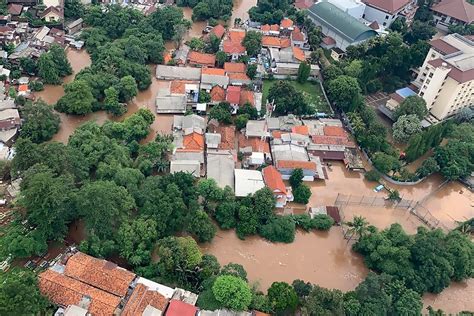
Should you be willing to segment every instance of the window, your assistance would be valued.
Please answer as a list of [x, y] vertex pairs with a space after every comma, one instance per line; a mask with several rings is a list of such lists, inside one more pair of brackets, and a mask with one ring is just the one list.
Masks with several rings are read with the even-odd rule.
[[362, 16], [363, 20], [365, 18], [365, 14], [363, 14]]
[[424, 92], [420, 92], [420, 93], [421, 98], [424, 94]]
[[428, 85], [430, 83], [430, 79], [427, 79], [426, 82]]
[[386, 20], [390, 18], [389, 17], [387, 14], [385, 17]]
[[429, 76], [429, 78], [432, 78], [434, 74], [432, 73], [430, 73]]
[[384, 21], [383, 26], [386, 26], [388, 24], [385, 22]]

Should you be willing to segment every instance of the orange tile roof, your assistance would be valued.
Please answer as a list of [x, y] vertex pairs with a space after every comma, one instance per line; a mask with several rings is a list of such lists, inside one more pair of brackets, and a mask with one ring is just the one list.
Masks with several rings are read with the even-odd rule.
[[164, 52], [163, 56], [164, 64], [168, 64], [168, 62], [170, 62], [172, 58], [171, 54], [168, 52]]
[[224, 65], [224, 69], [226, 73], [245, 73], [246, 71], [246, 65], [243, 63], [238, 63], [226, 62]]
[[259, 311], [255, 311], [255, 316], [270, 316], [270, 314], [264, 313]]
[[247, 73], [229, 73], [228, 76], [230, 80], [237, 80], [248, 81], [251, 79], [245, 74]]
[[168, 301], [165, 297], [156, 291], [149, 290], [149, 288], [141, 283], [138, 283], [132, 293], [121, 315], [124, 316], [129, 316], [142, 315], [148, 305], [149, 305], [163, 312], [165, 311]]
[[241, 87], [235, 86], [229, 86], [227, 89], [226, 97], [226, 101], [227, 101], [232, 104], [240, 104], [240, 101]]
[[291, 46], [291, 42], [290, 38], [283, 38], [280, 40], [280, 44], [281, 48], [287, 48]]
[[311, 161], [305, 161], [285, 160], [278, 160], [276, 166], [279, 170], [279, 168], [292, 169], [299, 169], [297, 168], [312, 170], [316, 170], [317, 166], [315, 162]]
[[218, 24], [211, 30], [211, 34], [213, 34], [219, 38], [219, 39], [222, 38], [225, 33], [225, 27], [220, 24]]
[[242, 106], [246, 104], [246, 103], [250, 103], [253, 106], [255, 106], [255, 99], [253, 91], [243, 90], [241, 91], [240, 100], [240, 105]]
[[121, 298], [74, 279], [63, 274], [58, 273], [52, 270], [46, 270], [39, 275], [39, 288], [42, 294], [46, 296], [52, 302], [57, 305], [67, 306], [70, 305], [78, 305], [85, 296], [89, 297], [91, 302], [87, 310], [94, 316], [108, 316], [113, 315], [116, 309], [120, 305]]
[[308, 126], [296, 126], [292, 127], [292, 133], [294, 133], [304, 135], [309, 135], [309, 130]]
[[196, 82], [195, 81], [177, 80], [173, 80], [170, 84], [170, 92], [173, 94], [185, 94], [186, 92], [186, 84], [196, 84]]
[[269, 32], [271, 30], [271, 26], [268, 24], [263, 25], [261, 26], [261, 30], [264, 32]]
[[247, 138], [242, 134], [239, 134], [238, 142], [239, 148], [251, 147], [253, 152], [257, 152], [270, 153], [270, 147], [268, 142], [257, 137], [253, 137]]
[[262, 46], [271, 46], [280, 47], [281, 45], [281, 43], [280, 38], [272, 36], [263, 36], [262, 39]]
[[216, 75], [225, 76], [225, 71], [224, 69], [216, 68], [205, 68], [203, 69], [202, 70], [202, 74], [211, 75]]
[[217, 85], [213, 87], [212, 88], [210, 92], [211, 100], [211, 101], [216, 102], [221, 102], [225, 100], [226, 93], [224, 88], [221, 87]]
[[217, 127], [215, 132], [221, 135], [221, 142], [218, 147], [220, 149], [227, 150], [231, 150], [235, 149], [235, 126], [220, 126], [218, 127]]
[[280, 139], [283, 133], [283, 132], [279, 130], [276, 130], [272, 131], [272, 137], [275, 138]]
[[270, 30], [273, 31], [279, 31], [280, 28], [278, 24], [274, 24], [270, 26]]
[[18, 91], [23, 92], [29, 91], [28, 90], [28, 85], [24, 84], [20, 85], [19, 86]]
[[200, 151], [204, 150], [204, 136], [198, 133], [194, 132], [191, 134], [185, 135], [183, 138], [183, 146], [185, 151]]
[[231, 30], [229, 33], [229, 37], [231, 41], [237, 42], [241, 42], [244, 38], [246, 34], [246, 32], [245, 31], [235, 30]]
[[302, 33], [298, 27], [294, 27], [296, 28], [292, 31], [291, 36], [292, 40], [296, 41], [300, 41], [301, 42], [305, 40], [304, 34]]
[[292, 27], [294, 23], [291, 19], [287, 18], [286, 18], [282, 19], [282, 20], [280, 24], [282, 28], [288, 28]]
[[245, 53], [246, 50], [244, 46], [239, 42], [235, 42], [231, 40], [225, 40], [223, 43], [223, 51], [228, 54], [241, 54]]
[[272, 191], [277, 191], [282, 193], [286, 195], [287, 193], [286, 187], [284, 183], [281, 175], [277, 169], [272, 165], [271, 165], [262, 169], [263, 177], [266, 184]]
[[352, 141], [347, 137], [328, 136], [316, 135], [312, 135], [311, 138], [313, 143], [317, 144], [330, 145], [337, 145], [351, 147], [355, 147], [355, 143]]
[[202, 53], [194, 51], [191, 51], [188, 55], [188, 59], [190, 64], [193, 64], [207, 66], [214, 66], [216, 61], [216, 59], [215, 55], [211, 54]]
[[111, 262], [104, 260], [92, 257], [80, 252], [78, 252], [71, 257], [67, 262], [65, 271], [65, 275], [103, 290], [118, 296], [124, 296], [127, 292], [129, 285], [135, 277], [135, 274], [122, 268]]
[[348, 135], [347, 133], [342, 127], [338, 126], [324, 126], [323, 129], [324, 135], [327, 136], [335, 136], [344, 137]]
[[300, 61], [305, 61], [306, 59], [304, 52], [298, 47], [294, 46], [293, 49], [293, 53], [295, 58]]
[[194, 306], [181, 301], [176, 300], [172, 299], [170, 303], [165, 315], [166, 316], [195, 316], [196, 312], [197, 312], [197, 308]]

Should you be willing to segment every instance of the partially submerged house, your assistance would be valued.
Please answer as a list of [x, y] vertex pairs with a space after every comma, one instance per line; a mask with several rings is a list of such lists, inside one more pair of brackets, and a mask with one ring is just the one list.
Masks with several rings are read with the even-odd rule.
[[227, 150], [208, 150], [207, 155], [207, 179], [214, 179], [220, 188], [224, 188], [227, 186], [234, 190], [234, 183], [235, 155], [231, 151]]
[[265, 187], [262, 174], [261, 172], [257, 170], [235, 169], [235, 197], [244, 197], [253, 194], [259, 190]]
[[272, 191], [276, 200], [276, 207], [281, 208], [285, 206], [288, 202], [293, 200], [293, 196], [291, 190], [291, 188], [287, 188], [284, 183], [282, 176], [276, 168], [272, 164], [262, 169], [263, 178], [265, 183], [267, 187], [269, 187]]

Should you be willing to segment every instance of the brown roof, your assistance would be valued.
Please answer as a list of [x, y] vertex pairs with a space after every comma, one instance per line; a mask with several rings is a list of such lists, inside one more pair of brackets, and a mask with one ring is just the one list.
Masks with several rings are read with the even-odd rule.
[[225, 29], [221, 24], [217, 24], [211, 31], [211, 34], [213, 34], [219, 38], [220, 39], [222, 38], [225, 33]]
[[207, 66], [214, 66], [216, 61], [216, 59], [215, 55], [211, 54], [202, 53], [194, 51], [191, 51], [188, 55], [188, 60], [190, 64], [193, 64]]
[[281, 48], [286, 48], [291, 46], [291, 39], [289, 38], [283, 38], [280, 40], [280, 44]]
[[0, 32], [1, 34], [13, 32], [14, 30], [14, 29], [8, 26], [0, 26]]
[[280, 24], [280, 26], [283, 28], [288, 28], [292, 27], [294, 23], [291, 19], [287, 18], [283, 18]]
[[[183, 138], [183, 142], [184, 151], [201, 151], [204, 150], [204, 136], [196, 132], [192, 132], [194, 133], [186, 135]], [[182, 151], [183, 151], [183, 150], [179, 150]]]
[[441, 39], [435, 39], [430, 42], [430, 45], [437, 51], [445, 55], [451, 54], [459, 51], [460, 50], [450, 44]]
[[294, 46], [293, 49], [293, 54], [296, 59], [300, 61], [305, 61], [306, 59], [305, 55], [302, 49], [298, 47]]
[[250, 103], [253, 106], [255, 106], [255, 100], [253, 91], [243, 90], [241, 90], [240, 101], [240, 105], [242, 106], [246, 104], [246, 103]]
[[380, 27], [377, 21], [375, 19], [369, 26], [370, 28], [374, 30], [378, 30]]
[[176, 300], [172, 299], [170, 303], [165, 315], [168, 316], [195, 316], [196, 312], [197, 312], [197, 308], [194, 306], [181, 301]]
[[294, 2], [294, 6], [299, 9], [307, 9], [313, 5], [314, 3], [314, 1], [310, 0], [297, 0]]
[[61, 306], [76, 305], [80, 303], [83, 298], [88, 297], [91, 302], [87, 310], [94, 316], [108, 316], [113, 315], [121, 300], [120, 297], [116, 296], [74, 279], [62, 274], [56, 272], [52, 270], [46, 270], [39, 275], [39, 288], [42, 294], [46, 296], [53, 303]]
[[292, 40], [296, 41], [300, 41], [300, 42], [305, 40], [304, 34], [302, 33], [298, 27], [294, 27], [296, 28], [292, 31], [291, 36]]
[[202, 69], [202, 74], [211, 75], [225, 76], [225, 71], [224, 69], [216, 68], [206, 68]]
[[62, 10], [59, 7], [51, 6], [47, 8], [40, 14], [41, 19], [42, 18], [46, 16], [46, 15], [50, 13], [54, 13], [55, 14], [61, 18], [63, 18], [63, 14]]
[[20, 15], [22, 11], [23, 7], [21, 4], [9, 4], [7, 8], [8, 8], [8, 13], [12, 15]]
[[65, 271], [65, 275], [73, 278], [103, 290], [118, 296], [124, 296], [127, 292], [129, 285], [135, 277], [135, 274], [122, 268], [111, 262], [105, 260], [97, 259], [80, 252], [78, 252], [71, 257], [67, 262]]
[[306, 161], [286, 160], [278, 160], [276, 164], [277, 169], [278, 168], [293, 169], [297, 169], [299, 168], [309, 170], [316, 170], [317, 166], [315, 162], [311, 161]]
[[148, 305], [149, 305], [163, 312], [166, 308], [168, 301], [165, 297], [156, 291], [152, 291], [146, 286], [144, 284], [138, 283], [131, 295], [121, 315], [125, 316], [129, 316], [142, 315]]
[[229, 79], [232, 80], [249, 81], [250, 81], [250, 78], [245, 74], [247, 73], [231, 73], [229, 74], [228, 75]]
[[311, 138], [313, 143], [317, 144], [330, 145], [337, 145], [351, 147], [355, 147], [355, 143], [346, 137], [327, 136], [317, 135], [312, 135]]
[[281, 175], [277, 169], [272, 165], [270, 165], [262, 169], [262, 172], [264, 180], [267, 186], [273, 191], [278, 191], [286, 195], [287, 193], [286, 187], [284, 183]]
[[273, 46], [277, 47], [281, 47], [281, 43], [280, 38], [272, 36], [263, 36], [262, 39], [262, 46], [266, 47]]
[[242, 148], [251, 147], [253, 152], [257, 152], [270, 153], [270, 147], [268, 142], [257, 137], [253, 137], [247, 138], [242, 134], [239, 134], [238, 142], [239, 148]]
[[397, 93], [395, 92], [389, 95], [391, 99], [395, 100], [396, 102], [400, 104], [401, 103], [404, 101], [404, 97], [403, 97]]
[[448, 76], [460, 83], [464, 83], [469, 81], [474, 80], [474, 69], [463, 71], [450, 64], [443, 60], [438, 58], [430, 61], [428, 63], [434, 67], [438, 67], [442, 66], [443, 63], [447, 63], [447, 67], [451, 68], [451, 71], [449, 71]]
[[340, 213], [338, 207], [334, 206], [326, 206], [326, 210], [328, 215], [333, 218], [336, 223], [340, 223], [341, 222], [341, 218]]
[[325, 45], [334, 45], [336, 44], [335, 40], [331, 37], [329, 36], [327, 36], [323, 38], [322, 41]]
[[332, 136], [347, 137], [347, 133], [342, 127], [338, 126], [324, 126], [323, 129], [324, 135], [327, 136]]
[[211, 101], [216, 102], [220, 102], [225, 101], [225, 95], [226, 97], [225, 89], [217, 85], [213, 87], [212, 88], [210, 92], [211, 100]]
[[228, 39], [223, 42], [223, 51], [228, 54], [241, 54], [245, 52], [246, 50], [244, 46], [239, 42], [230, 40]]
[[464, 22], [469, 23], [474, 22], [474, 5], [470, 4], [467, 0], [444, 0], [437, 4], [432, 7], [431, 10], [441, 13], [448, 16], [453, 17]]
[[241, 87], [235, 86], [229, 86], [227, 90], [226, 98], [226, 102], [227, 101], [232, 104], [240, 104], [240, 99]]
[[227, 150], [231, 150], [235, 149], [235, 126], [220, 126], [216, 128], [216, 133], [220, 134], [221, 136], [221, 142], [218, 147], [220, 149]]
[[410, 3], [410, 0], [363, 0], [363, 2], [367, 5], [374, 7], [381, 10], [392, 14], [397, 12], [404, 7]]
[[195, 81], [177, 80], [173, 80], [170, 84], [170, 92], [173, 94], [185, 94], [186, 92], [186, 84], [189, 84], [196, 83]]
[[226, 62], [224, 65], [224, 69], [226, 73], [245, 73], [246, 71], [246, 65], [243, 63], [238, 63]]

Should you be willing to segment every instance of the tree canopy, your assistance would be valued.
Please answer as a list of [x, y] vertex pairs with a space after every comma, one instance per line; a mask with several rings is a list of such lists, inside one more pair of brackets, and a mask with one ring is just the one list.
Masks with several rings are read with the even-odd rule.
[[40, 143], [51, 139], [54, 134], [56, 134], [59, 129], [60, 123], [60, 119], [58, 114], [54, 113], [53, 108], [40, 99], [34, 103], [29, 102], [21, 109], [22, 117], [24, 121], [20, 132], [20, 136], [29, 138], [36, 143]]

